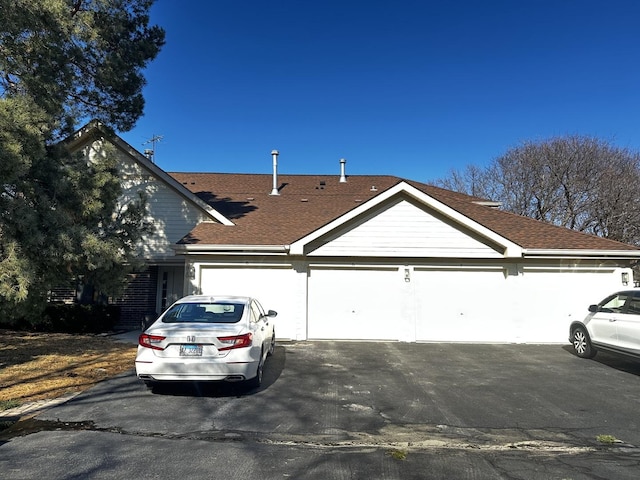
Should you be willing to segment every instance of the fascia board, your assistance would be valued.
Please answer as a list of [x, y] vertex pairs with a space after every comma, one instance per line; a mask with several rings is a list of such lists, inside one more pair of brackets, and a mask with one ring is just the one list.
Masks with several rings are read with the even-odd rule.
[[540, 258], [544, 257], [581, 258], [589, 257], [610, 258], [623, 258], [627, 259], [636, 258], [640, 258], [640, 250], [611, 250], [565, 249], [558, 250], [548, 249], [523, 249], [523, 256], [531, 258], [536, 257]]
[[101, 137], [110, 142], [130, 156], [143, 167], [191, 203], [195, 205], [206, 213], [209, 217], [226, 226], [233, 226], [234, 223], [207, 204], [163, 170], [114, 133], [110, 132], [99, 123], [94, 121], [77, 131], [74, 135], [67, 143], [68, 148], [72, 150], [79, 148], [85, 143], [84, 139], [87, 139], [87, 143], [94, 139], [89, 135], [96, 131], [102, 133]]
[[291, 244], [290, 254], [302, 255], [307, 244], [325, 235], [351, 220], [376, 207], [389, 199], [402, 193], [406, 194], [455, 222], [467, 228], [482, 237], [498, 245], [504, 249], [504, 256], [511, 258], [522, 258], [522, 248], [518, 245], [501, 236], [425, 193], [405, 182], [401, 182], [392, 187], [310, 234]]

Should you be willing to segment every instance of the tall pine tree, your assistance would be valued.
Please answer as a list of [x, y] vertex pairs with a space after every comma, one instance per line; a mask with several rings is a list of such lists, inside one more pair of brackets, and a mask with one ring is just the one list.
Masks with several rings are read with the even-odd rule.
[[89, 164], [84, 157], [69, 152], [62, 141], [89, 119], [95, 119], [105, 126], [105, 131], [131, 129], [143, 112], [144, 67], [157, 55], [164, 42], [164, 30], [149, 24], [149, 11], [153, 0], [0, 0], [0, 315], [34, 313], [42, 305], [48, 290], [55, 285], [77, 279], [104, 293], [118, 293], [128, 267], [134, 264], [136, 243], [149, 226], [144, 221], [145, 199], [141, 197], [124, 209], [117, 208], [120, 189], [114, 152], [108, 149]]

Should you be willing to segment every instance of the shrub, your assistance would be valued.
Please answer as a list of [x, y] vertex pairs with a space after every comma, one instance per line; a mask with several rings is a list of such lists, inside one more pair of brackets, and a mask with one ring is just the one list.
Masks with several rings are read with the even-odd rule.
[[16, 330], [26, 330], [46, 332], [73, 333], [99, 333], [112, 330], [120, 318], [120, 310], [118, 306], [112, 305], [52, 304], [46, 306], [41, 314], [19, 315], [8, 316], [0, 321], [0, 327], [8, 328]]
[[112, 330], [119, 319], [119, 307], [114, 305], [92, 305], [70, 304], [51, 304], [46, 307], [41, 324], [32, 326], [37, 330], [68, 333], [98, 333]]

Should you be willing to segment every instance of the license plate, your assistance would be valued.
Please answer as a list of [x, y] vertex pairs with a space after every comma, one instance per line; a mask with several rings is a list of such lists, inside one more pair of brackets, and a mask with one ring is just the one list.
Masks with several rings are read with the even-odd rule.
[[188, 357], [197, 356], [202, 356], [202, 345], [181, 345], [180, 348], [180, 356], [190, 356]]

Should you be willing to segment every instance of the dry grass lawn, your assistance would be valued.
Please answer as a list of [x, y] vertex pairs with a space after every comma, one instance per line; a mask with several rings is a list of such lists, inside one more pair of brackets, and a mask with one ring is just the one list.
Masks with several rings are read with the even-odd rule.
[[108, 336], [21, 332], [0, 329], [0, 409], [7, 408], [38, 400], [55, 398], [71, 392], [82, 391], [102, 380], [134, 368], [136, 349], [135, 345], [115, 341]]

